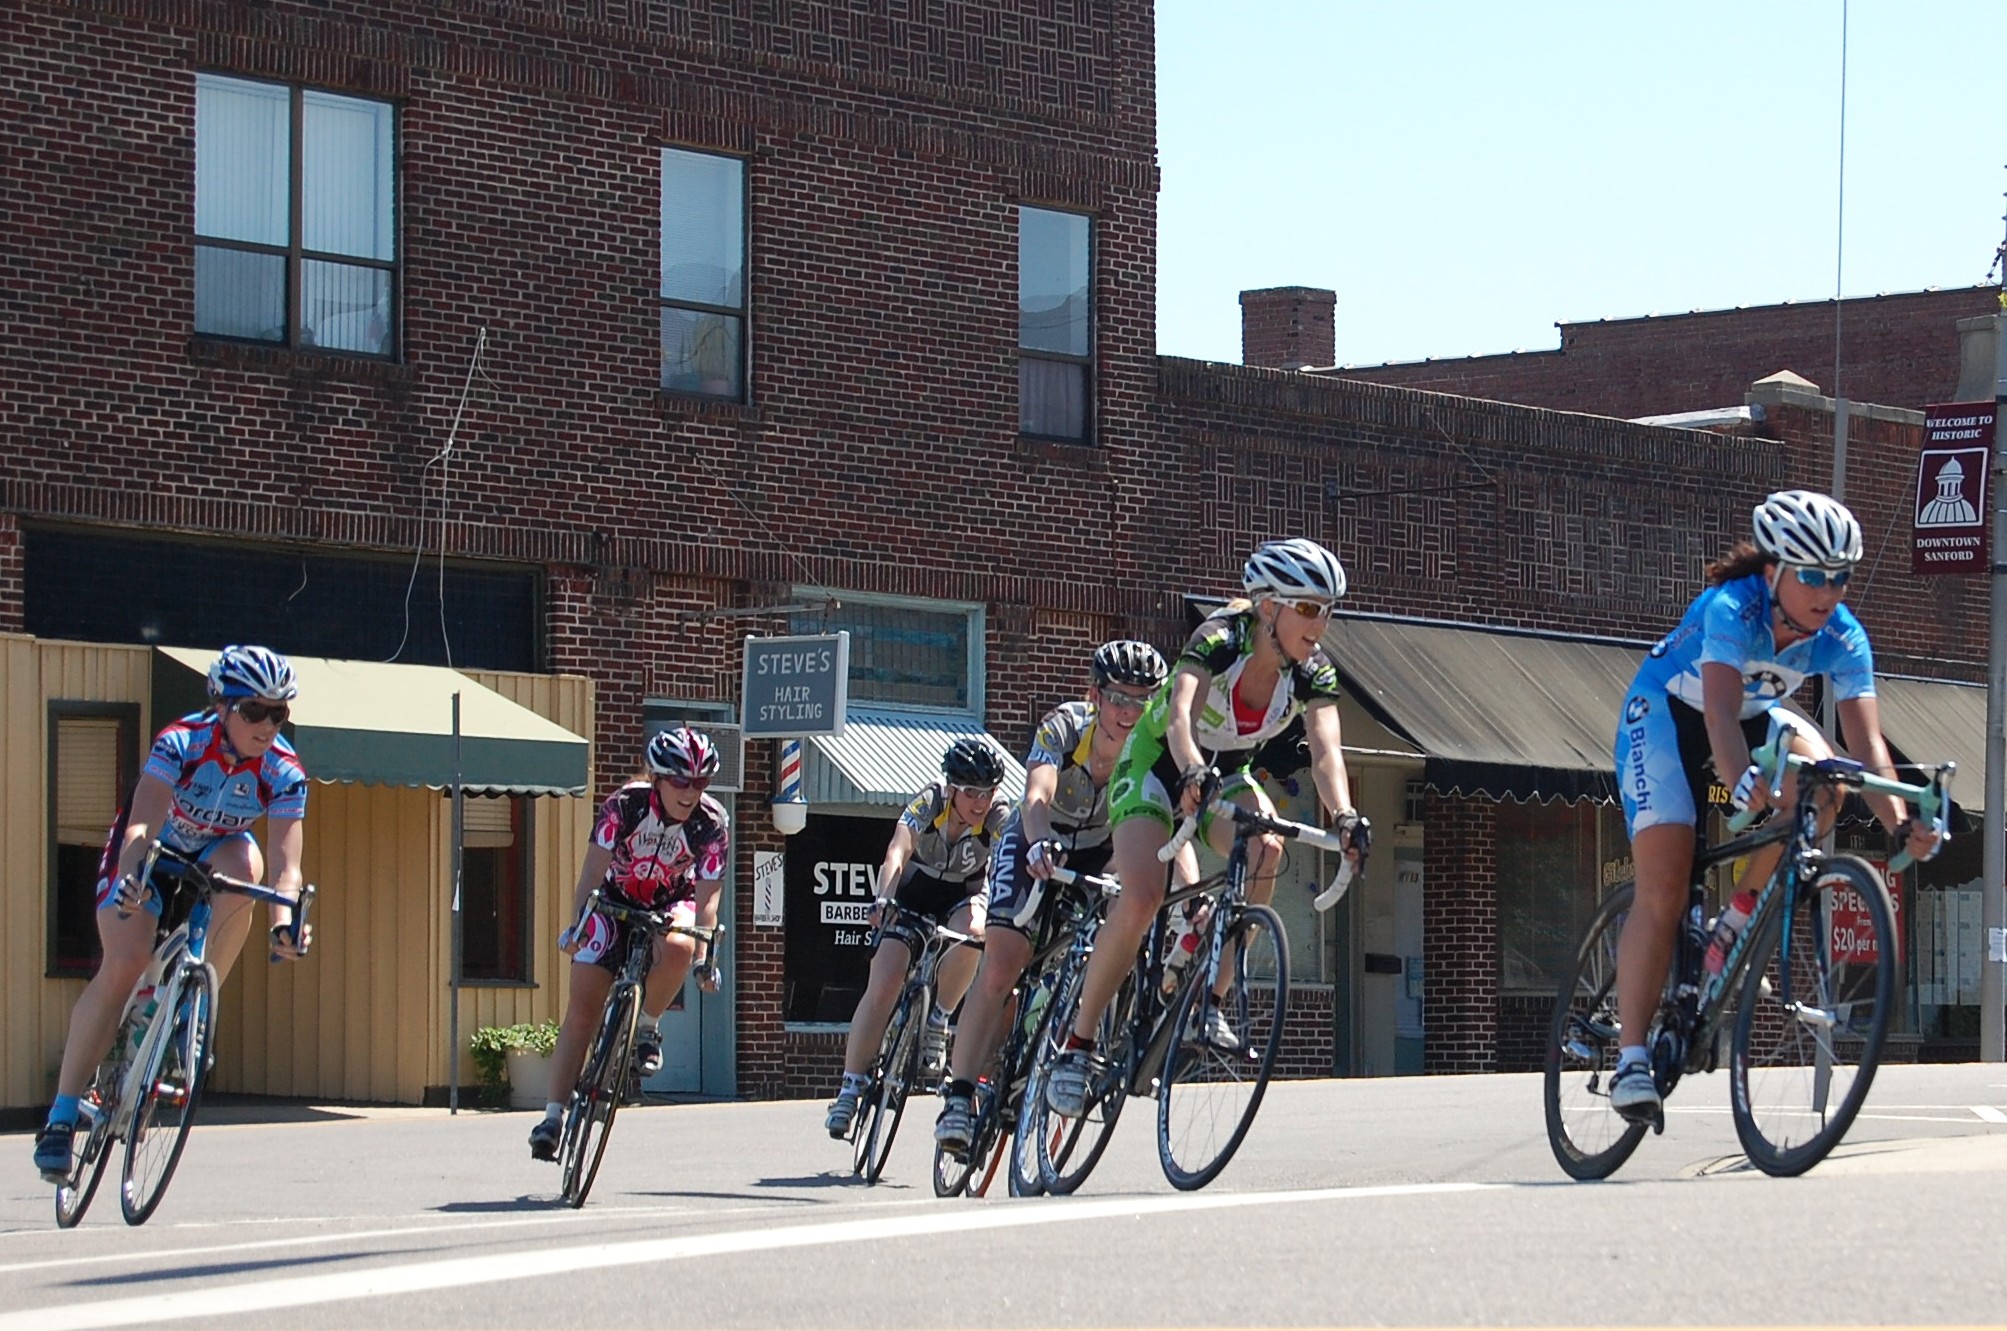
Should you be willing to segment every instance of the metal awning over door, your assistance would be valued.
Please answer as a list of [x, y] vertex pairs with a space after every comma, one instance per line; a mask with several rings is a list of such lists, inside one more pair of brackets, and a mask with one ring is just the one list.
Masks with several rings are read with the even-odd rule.
[[[460, 764], [463, 786], [469, 793], [584, 795], [590, 779], [588, 741], [456, 671], [443, 667], [291, 656], [300, 691], [285, 729], [311, 779], [392, 786], [446, 787], [455, 779], [455, 743], [452, 731], [452, 696], [460, 694]], [[154, 715], [163, 718], [199, 710], [205, 703], [204, 680], [217, 652], [197, 649], [155, 648], [153, 679]]]
[[1440, 790], [1515, 798], [1614, 799], [1613, 741], [1621, 704], [1647, 645], [1608, 640], [1534, 635], [1447, 624], [1342, 616], [1335, 618], [1322, 639], [1351, 695], [1392, 729], [1410, 739], [1427, 755], [1426, 779]]

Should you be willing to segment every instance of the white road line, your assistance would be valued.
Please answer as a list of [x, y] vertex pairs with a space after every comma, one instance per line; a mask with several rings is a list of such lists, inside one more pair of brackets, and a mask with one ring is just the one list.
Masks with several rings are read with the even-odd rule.
[[199, 1318], [206, 1319], [352, 1300], [551, 1276], [580, 1271], [752, 1252], [1181, 1212], [1309, 1202], [1461, 1193], [1506, 1188], [1503, 1184], [1448, 1183], [1257, 1193], [1226, 1193], [991, 1206], [946, 1212], [939, 1208], [904, 1217], [818, 1223], [795, 1226], [421, 1262], [359, 1271], [253, 1282], [195, 1291], [155, 1293], [91, 1303], [52, 1305], [0, 1315], [0, 1331], [79, 1331]]
[[1990, 1123], [2007, 1124], [2007, 1113], [1996, 1107], [1989, 1105], [1976, 1105], [1970, 1107], [1972, 1114], [1981, 1120]]

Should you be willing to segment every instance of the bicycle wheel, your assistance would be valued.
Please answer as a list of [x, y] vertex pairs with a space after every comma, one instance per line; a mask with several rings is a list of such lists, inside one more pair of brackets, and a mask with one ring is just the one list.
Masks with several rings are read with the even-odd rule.
[[859, 1108], [865, 1119], [855, 1148], [854, 1169], [871, 1186], [880, 1178], [898, 1129], [909, 1091], [919, 1077], [920, 1035], [918, 1027], [932, 1001], [931, 995], [910, 986], [903, 994], [886, 1028], [866, 1103]]
[[1631, 1156], [1647, 1131], [1645, 1125], [1628, 1122], [1610, 1106], [1608, 1083], [1617, 1066], [1620, 1033], [1616, 986], [1618, 942], [1633, 901], [1635, 884], [1622, 883], [1605, 898], [1576, 947], [1573, 967], [1558, 988], [1551, 1019], [1544, 1068], [1544, 1101], [1548, 1140], [1559, 1165], [1574, 1180], [1607, 1178]]
[[[1157, 1105], [1159, 1158], [1167, 1180], [1182, 1191], [1204, 1187], [1231, 1161], [1258, 1111], [1282, 1041], [1288, 1002], [1287, 941], [1279, 918], [1266, 906], [1246, 905], [1229, 924], [1221, 966], [1230, 966], [1228, 985], [1216, 1004], [1199, 967], [1193, 966], [1172, 1015], [1174, 1037], [1167, 1050]], [[1225, 1021], [1224, 1031], [1215, 1024], [1215, 1013]]]
[[109, 1089], [115, 1095], [117, 1074], [123, 1073], [123, 1061], [111, 1067], [112, 1076], [107, 1087], [104, 1068], [83, 1101], [81, 1116], [88, 1117], [88, 1128], [82, 1126], [73, 1140], [71, 1168], [66, 1179], [56, 1190], [56, 1217], [60, 1228], [75, 1227], [88, 1208], [110, 1159], [112, 1110], [104, 1107], [107, 1101], [104, 1092]]
[[1738, 1136], [1751, 1161], [1769, 1175], [1800, 1175], [1823, 1159], [1845, 1135], [1872, 1085], [1892, 1013], [1898, 964], [1893, 914], [1881, 876], [1864, 861], [1844, 856], [1826, 861], [1792, 906], [1787, 927], [1783, 910], [1774, 911], [1750, 949], [1735, 1029], [1731, 1073], [1732, 1108]]
[[1052, 1068], [1076, 1024], [1085, 965], [1065, 978], [1033, 1043], [1033, 1058], [1016, 1129], [1028, 1159], [1036, 1162], [1040, 1188], [1055, 1195], [1070, 1195], [1085, 1181], [1104, 1151], [1127, 1099], [1129, 1082], [1128, 1027], [1134, 1008], [1136, 977], [1133, 969], [1102, 1016], [1096, 1032], [1096, 1048], [1110, 1056], [1109, 1065], [1092, 1091], [1084, 1114], [1077, 1119], [1051, 1113], [1045, 1103], [1045, 1086]]
[[559, 1152], [563, 1201], [574, 1209], [581, 1208], [594, 1182], [621, 1099], [631, 1057], [639, 1008], [638, 989], [618, 983], [609, 995], [596, 1038], [567, 1105]]
[[158, 1207], [179, 1160], [200, 1099], [213, 1028], [217, 980], [213, 968], [205, 963], [180, 967], [171, 983], [170, 994], [155, 1014], [154, 1021], [170, 1023], [152, 1046], [140, 1055], [148, 1060], [138, 1091], [124, 1158], [120, 1207], [128, 1224], [142, 1225]]

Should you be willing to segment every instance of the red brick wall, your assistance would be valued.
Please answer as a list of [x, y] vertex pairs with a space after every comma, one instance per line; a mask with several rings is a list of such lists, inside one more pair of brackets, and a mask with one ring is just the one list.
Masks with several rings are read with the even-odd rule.
[[[1831, 300], [1560, 325], [1560, 349], [1342, 368], [1334, 372], [1351, 378], [1570, 411], [1629, 418], [1741, 405], [1751, 382], [1790, 369], [1830, 394], [1833, 390], [1835, 311]], [[1997, 311], [1996, 289], [1975, 287], [1850, 299], [1841, 302], [1841, 390], [1852, 401], [1919, 409], [1930, 403], [1953, 400], [1960, 366], [1956, 320]]]
[[1498, 1071], [1499, 1018], [1496, 872], [1497, 854], [1495, 806], [1489, 803], [1428, 792], [1425, 809], [1426, 840], [1423, 911], [1425, 921], [1423, 1021], [1426, 1032], [1424, 1067], [1430, 1074]]

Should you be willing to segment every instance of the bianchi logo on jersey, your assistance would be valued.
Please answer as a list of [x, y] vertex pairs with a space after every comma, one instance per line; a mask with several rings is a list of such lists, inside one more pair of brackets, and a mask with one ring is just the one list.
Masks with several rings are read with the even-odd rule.
[[1766, 698], [1778, 698], [1784, 696], [1788, 690], [1784, 678], [1773, 671], [1761, 670], [1749, 674], [1748, 678], [1754, 689], [1755, 695]]
[[1624, 717], [1626, 724], [1635, 724], [1644, 718], [1650, 711], [1650, 705], [1649, 700], [1641, 696], [1633, 696], [1627, 701]]

